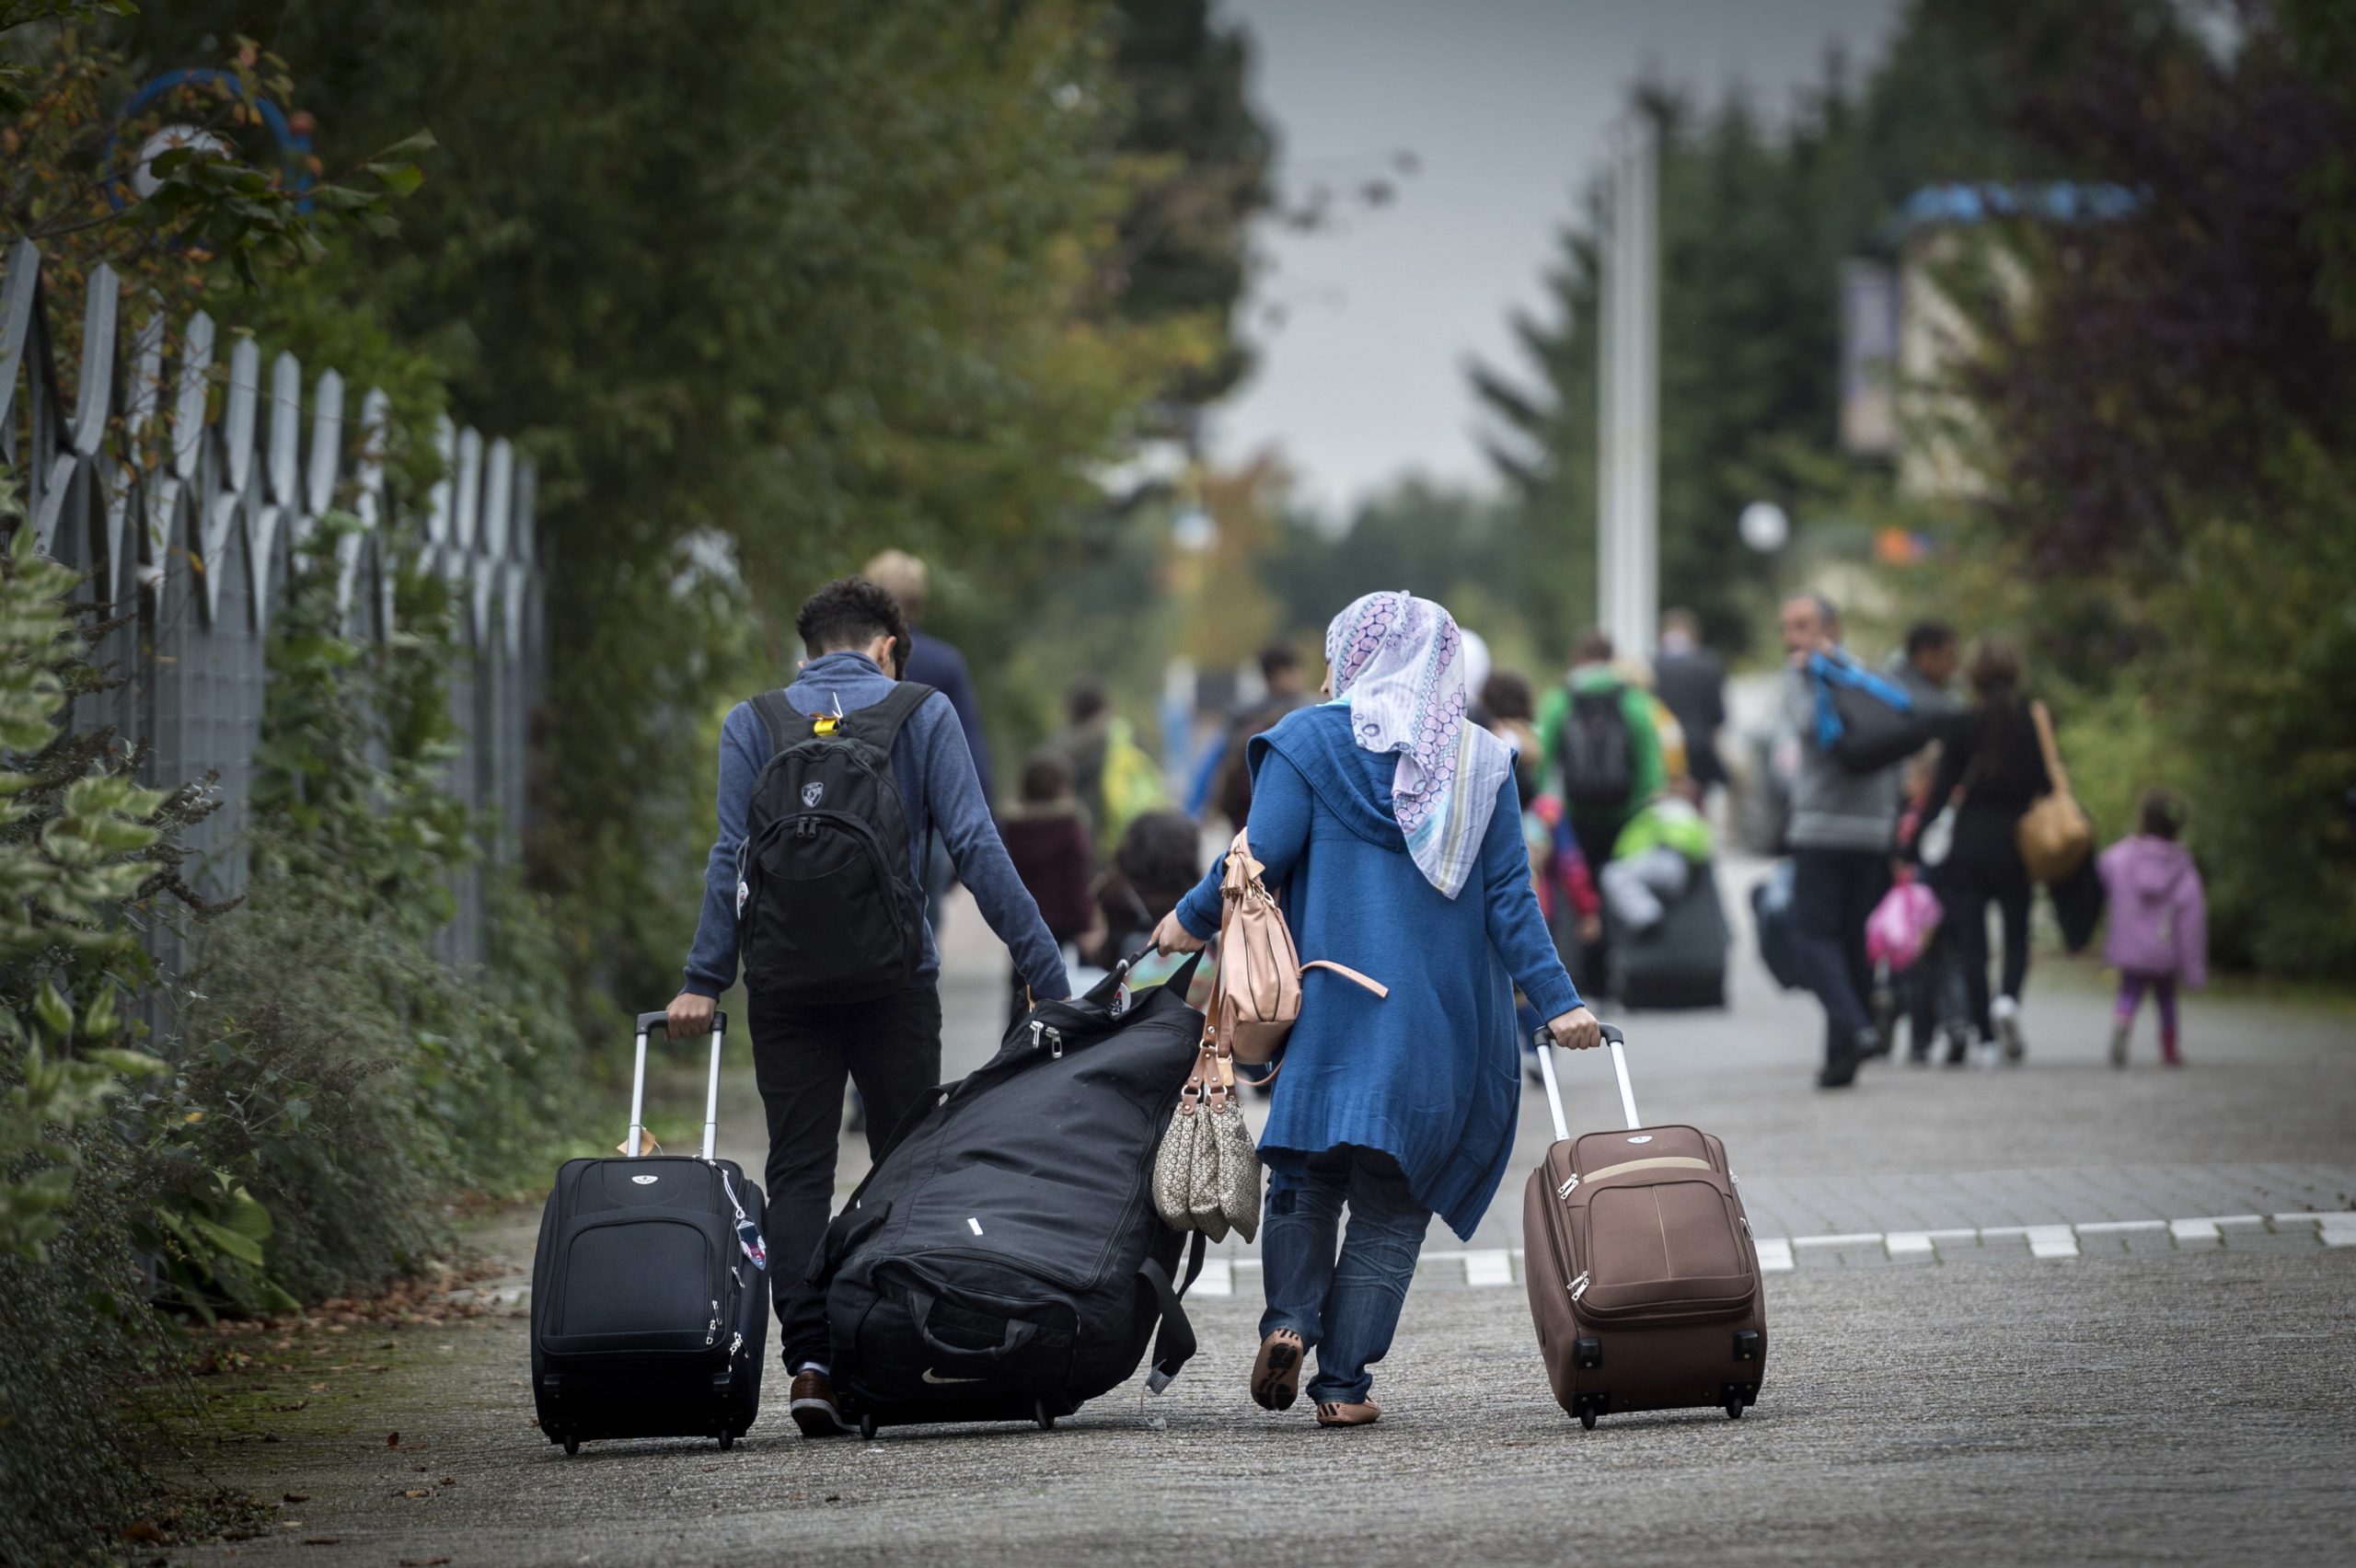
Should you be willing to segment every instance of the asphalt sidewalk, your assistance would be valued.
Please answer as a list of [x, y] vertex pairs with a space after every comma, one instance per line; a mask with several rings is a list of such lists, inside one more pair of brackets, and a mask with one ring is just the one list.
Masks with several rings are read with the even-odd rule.
[[[2085, 969], [2040, 965], [2028, 994], [2029, 1060], [1994, 1072], [1872, 1065], [1851, 1092], [1815, 1090], [1816, 1014], [1805, 998], [1775, 992], [1739, 943], [1728, 1013], [1625, 1018], [1641, 1111], [1717, 1131], [1732, 1149], [1768, 1265], [1773, 1348], [1761, 1400], [1739, 1424], [1714, 1412], [1611, 1418], [1586, 1434], [1547, 1395], [1519, 1274], [1519, 1175], [1553, 1135], [1538, 1092], [1526, 1095], [1515, 1173], [1471, 1241], [1438, 1233], [1376, 1388], [1387, 1415], [1369, 1431], [1332, 1434], [1253, 1408], [1244, 1389], [1259, 1306], [1252, 1250], [1227, 1247], [1194, 1302], [1203, 1353], [1167, 1396], [1149, 1401], [1134, 1381], [1045, 1435], [1027, 1428], [891, 1430], [874, 1443], [800, 1441], [776, 1404], [734, 1452], [695, 1442], [595, 1444], [570, 1460], [532, 1428], [522, 1311], [535, 1216], [512, 1212], [478, 1233], [506, 1273], [473, 1286], [496, 1310], [473, 1323], [364, 1331], [370, 1343], [301, 1337], [215, 1388], [206, 1417], [182, 1424], [185, 1478], [290, 1500], [253, 1539], [174, 1551], [168, 1560], [462, 1564], [964, 1561], [1032, 1565], [1207, 1554], [1275, 1563], [2107, 1562], [2341, 1562], [2356, 1531], [2356, 1017], [2345, 1009], [2195, 998], [2187, 1009], [2187, 1068], [2105, 1066], [2108, 996]], [[996, 1047], [1003, 960], [968, 905], [947, 921], [947, 1070], [967, 1070]], [[761, 1124], [746, 1070], [726, 1081], [722, 1149], [758, 1170]], [[1617, 1101], [1600, 1056], [1567, 1065], [1574, 1124], [1611, 1125]], [[845, 1138], [841, 1186], [860, 1173], [862, 1143]], [[1732, 868], [1727, 903], [1740, 908], [1745, 868]]]

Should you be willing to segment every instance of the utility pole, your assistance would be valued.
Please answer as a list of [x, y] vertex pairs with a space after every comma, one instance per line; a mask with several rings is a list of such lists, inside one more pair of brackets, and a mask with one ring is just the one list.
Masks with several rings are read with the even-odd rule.
[[1657, 128], [1650, 115], [1639, 110], [1614, 136], [1606, 210], [1608, 229], [1601, 250], [1599, 362], [1599, 621], [1623, 654], [1649, 654], [1656, 641], [1658, 607], [1657, 488], [1658, 480], [1658, 247]]

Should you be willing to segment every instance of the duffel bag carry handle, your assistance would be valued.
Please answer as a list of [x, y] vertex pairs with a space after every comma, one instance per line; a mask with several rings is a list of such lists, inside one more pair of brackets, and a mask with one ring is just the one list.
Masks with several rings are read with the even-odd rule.
[[[642, 1120], [647, 1050], [650, 1032], [657, 1028], [667, 1030], [667, 1011], [658, 1010], [638, 1013], [635, 1025], [635, 1047], [629, 1126], [623, 1151], [629, 1158], [641, 1158], [646, 1152]], [[717, 1110], [722, 1050], [727, 1020], [725, 1011], [715, 1009], [711, 1020], [709, 1077], [701, 1158], [709, 1162], [715, 1157]]]
[[[1128, 975], [1137, 965], [1154, 953], [1155, 947], [1150, 943], [1122, 959], [1104, 977], [1077, 1000], [1083, 1005], [1109, 1006]], [[1182, 996], [1185, 994], [1201, 962], [1204, 949], [1198, 951], [1163, 984]]]
[[[1551, 1030], [1542, 1026], [1535, 1032], [1534, 1040], [1557, 1141], [1566, 1140], [1571, 1136], [1556, 1075], [1549, 1050], [1554, 1043]], [[1626, 1125], [1632, 1129], [1641, 1126], [1624, 1057], [1624, 1036], [1618, 1027], [1608, 1022], [1600, 1025], [1602, 1037], [1608, 1045], [1615, 1071]]]
[[903, 1292], [905, 1303], [921, 1341], [937, 1354], [944, 1356], [976, 1358], [995, 1362], [1003, 1360], [1029, 1343], [1040, 1332], [1038, 1323], [1009, 1317], [1005, 1337], [996, 1347], [981, 1348], [951, 1345], [934, 1334], [929, 1322], [937, 1300], [930, 1294], [913, 1289]]

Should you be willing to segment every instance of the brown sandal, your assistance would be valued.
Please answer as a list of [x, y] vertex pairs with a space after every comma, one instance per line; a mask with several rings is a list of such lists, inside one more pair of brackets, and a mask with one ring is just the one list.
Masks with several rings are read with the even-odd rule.
[[1380, 1406], [1369, 1399], [1361, 1402], [1324, 1402], [1317, 1406], [1317, 1422], [1321, 1426], [1336, 1427], [1360, 1426], [1374, 1424], [1381, 1415]]
[[1299, 1377], [1306, 1353], [1305, 1342], [1294, 1331], [1280, 1329], [1267, 1335], [1256, 1357], [1251, 1378], [1251, 1396], [1262, 1408], [1274, 1412], [1287, 1410], [1296, 1401]]

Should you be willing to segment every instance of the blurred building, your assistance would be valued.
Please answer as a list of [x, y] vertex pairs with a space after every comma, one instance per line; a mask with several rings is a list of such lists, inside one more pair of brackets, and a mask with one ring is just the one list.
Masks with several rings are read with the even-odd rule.
[[2102, 222], [2123, 214], [2134, 206], [2134, 194], [2119, 186], [2054, 183], [2038, 185], [1952, 184], [1925, 187], [1905, 202], [1896, 223], [1895, 260], [1854, 259], [1842, 264], [1840, 440], [1849, 454], [1891, 460], [1902, 492], [1917, 498], [1969, 498], [1986, 488], [1971, 459], [1976, 426], [1966, 401], [1952, 388], [1949, 372], [1978, 351], [1980, 310], [2018, 308], [2033, 286], [2022, 225]]

